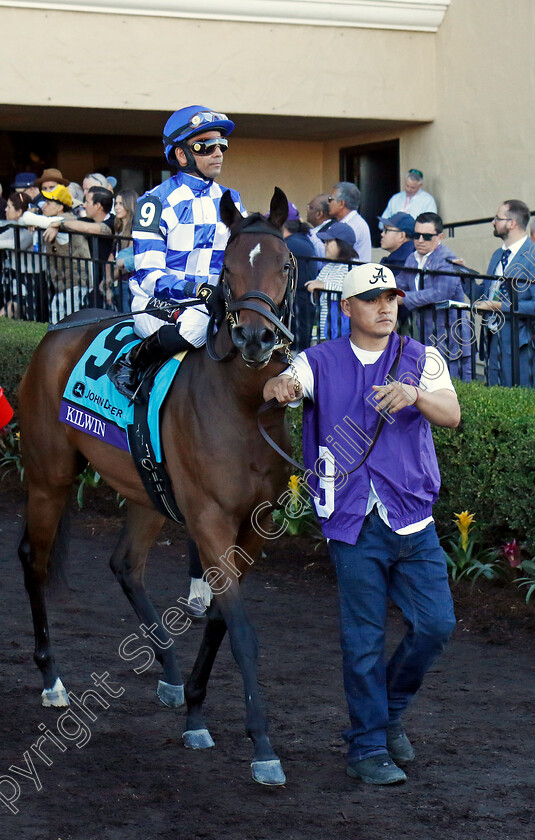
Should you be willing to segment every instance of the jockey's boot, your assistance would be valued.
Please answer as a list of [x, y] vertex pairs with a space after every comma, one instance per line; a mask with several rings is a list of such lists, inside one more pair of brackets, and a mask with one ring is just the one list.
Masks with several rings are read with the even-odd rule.
[[139, 373], [154, 363], [169, 358], [178, 352], [195, 348], [181, 336], [176, 326], [167, 323], [117, 360], [108, 368], [107, 375], [120, 393], [129, 399], [133, 399], [140, 382]]

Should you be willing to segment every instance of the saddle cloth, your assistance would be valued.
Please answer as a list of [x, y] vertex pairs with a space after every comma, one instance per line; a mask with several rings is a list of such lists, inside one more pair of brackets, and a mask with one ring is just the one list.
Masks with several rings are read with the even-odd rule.
[[[118, 392], [106, 374], [109, 367], [119, 356], [123, 355], [141, 341], [133, 331], [133, 320], [127, 320], [116, 324], [102, 331], [94, 340], [77, 363], [70, 376], [62, 397], [59, 420], [119, 448], [129, 451], [128, 428], [134, 421], [134, 404]], [[148, 402], [147, 420], [153, 452], [157, 461], [162, 462], [159, 415], [162, 404], [185, 353], [168, 360], [156, 374]]]

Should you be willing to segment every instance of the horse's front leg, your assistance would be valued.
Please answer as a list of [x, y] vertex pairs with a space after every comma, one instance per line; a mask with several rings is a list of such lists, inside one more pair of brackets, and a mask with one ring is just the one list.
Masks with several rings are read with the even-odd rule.
[[187, 705], [187, 711], [186, 728], [182, 736], [186, 747], [194, 749], [206, 749], [214, 746], [214, 742], [205, 723], [202, 707], [206, 696], [207, 685], [216, 656], [227, 629], [218, 604], [213, 600], [208, 612], [208, 618], [200, 648], [194, 666], [185, 686], [185, 697]]
[[[258, 646], [254, 629], [246, 614], [238, 582], [252, 563], [263, 541], [254, 531], [238, 546], [232, 540], [232, 534], [225, 540], [221, 539], [221, 531], [215, 527], [205, 527], [204, 532], [195, 536], [199, 549], [205, 577], [214, 592], [216, 603], [228, 631], [232, 653], [241, 672], [244, 688], [246, 711], [246, 732], [253, 742], [254, 754], [251, 767], [253, 780], [268, 785], [280, 785], [285, 783], [286, 779], [280, 762], [271, 745], [268, 735], [268, 722], [258, 682], [257, 671]], [[225, 634], [223, 630], [219, 643]]]
[[179, 707], [184, 701], [184, 690], [182, 676], [176, 659], [174, 642], [165, 629], [153, 605], [146, 592], [144, 584], [144, 571], [148, 552], [165, 519], [162, 515], [129, 501], [126, 520], [120, 535], [119, 542], [110, 560], [110, 566], [140, 621], [142, 632], [150, 638], [156, 659], [161, 664], [163, 671], [163, 680], [158, 681], [157, 693], [162, 703], [171, 708]]

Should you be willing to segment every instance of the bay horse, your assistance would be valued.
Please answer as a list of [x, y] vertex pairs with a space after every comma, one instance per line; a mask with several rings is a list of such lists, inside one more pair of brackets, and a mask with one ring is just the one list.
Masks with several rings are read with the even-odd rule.
[[[163, 703], [174, 708], [187, 702], [186, 729], [183, 736], [186, 747], [203, 748], [214, 746], [202, 714], [207, 684], [220, 643], [228, 630], [231, 649], [243, 679], [246, 711], [246, 731], [253, 743], [252, 779], [270, 785], [285, 784], [282, 766], [271, 745], [257, 677], [257, 641], [243, 605], [239, 582], [259, 552], [269, 530], [271, 507], [287, 485], [287, 464], [261, 439], [256, 420], [265, 382], [286, 366], [272, 354], [290, 340], [291, 304], [295, 286], [295, 263], [280, 233], [289, 208], [285, 194], [275, 187], [268, 221], [258, 214], [242, 219], [227, 192], [221, 200], [221, 218], [230, 230], [221, 278], [227, 314], [215, 337], [209, 328], [209, 347], [187, 354], [165, 400], [161, 425], [163, 452], [175, 499], [184, 516], [188, 532], [198, 545], [202, 565], [215, 593], [196, 661], [185, 686], [169, 635], [144, 589], [144, 569], [148, 552], [165, 519], [150, 502], [130, 454], [58, 421], [60, 401], [72, 368], [104, 324], [76, 325], [81, 312], [69, 317], [73, 328], [47, 333], [35, 352], [20, 387], [19, 408], [22, 451], [28, 493], [25, 526], [19, 552], [32, 611], [35, 639], [35, 661], [44, 678], [43, 705], [61, 706], [70, 703], [55, 663], [48, 628], [44, 588], [57, 551], [61, 524], [75, 478], [89, 462], [108, 484], [127, 499], [127, 517], [109, 564], [141, 623], [155, 625], [153, 649], [163, 671], [157, 692]], [[267, 413], [264, 423], [272, 438], [288, 453], [291, 447], [283, 409]]]

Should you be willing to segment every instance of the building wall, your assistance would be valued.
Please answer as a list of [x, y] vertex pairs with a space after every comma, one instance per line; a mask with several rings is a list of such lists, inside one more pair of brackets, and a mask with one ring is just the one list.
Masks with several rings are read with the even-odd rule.
[[[300, 115], [305, 116], [430, 120], [434, 116], [434, 74], [423, 69], [434, 66], [435, 33], [218, 21], [202, 21], [168, 18], [0, 7], [0, 30], [11, 34], [3, 43], [2, 64], [12, 68], [10, 74], [0, 74], [0, 102], [24, 105], [50, 105], [171, 111], [197, 100], [234, 114]], [[20, 46], [32, 30], [48, 50], [27, 50], [21, 61]], [[418, 97], [407, 82], [417, 77]]]

